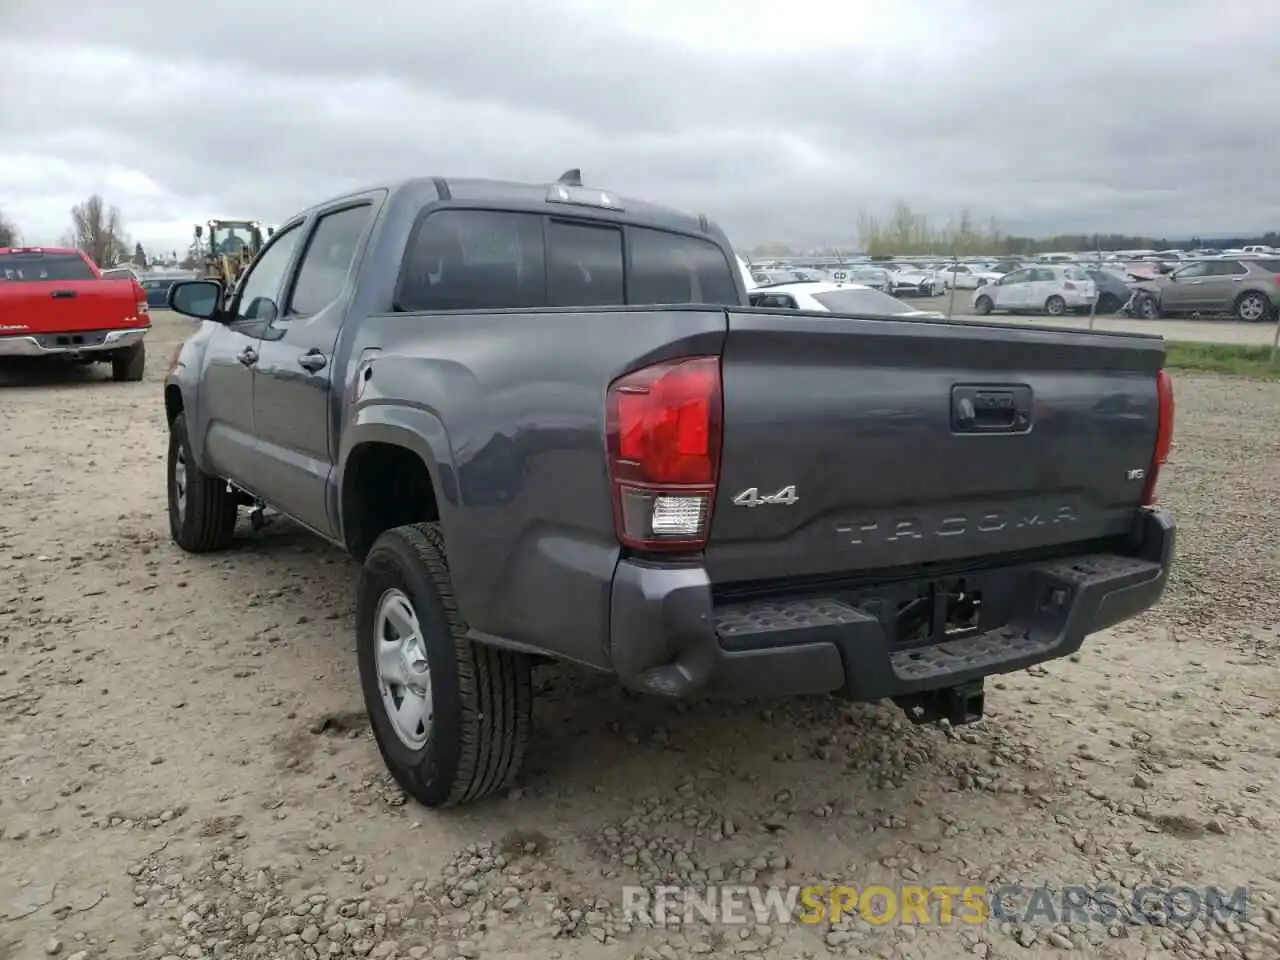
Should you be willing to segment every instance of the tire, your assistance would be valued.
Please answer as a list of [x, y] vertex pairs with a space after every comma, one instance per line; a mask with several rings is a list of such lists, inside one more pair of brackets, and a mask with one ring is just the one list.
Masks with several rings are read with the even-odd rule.
[[[448, 807], [478, 800], [510, 787], [520, 770], [531, 725], [531, 666], [528, 656], [472, 642], [454, 596], [444, 538], [437, 523], [396, 527], [379, 536], [364, 560], [357, 592], [357, 658], [366, 710], [384, 763], [398, 784], [425, 807]], [[407, 652], [390, 658], [396, 672], [385, 678], [378, 665], [379, 648], [387, 642], [387, 630], [420, 638]], [[411, 701], [419, 706], [412, 723], [398, 724], [392, 710]], [[401, 630], [394, 626], [396, 620], [413, 628]]]
[[1159, 303], [1150, 293], [1143, 292], [1135, 296], [1132, 313], [1139, 318], [1149, 320], [1157, 320], [1161, 318], [1161, 311]]
[[141, 341], [111, 359], [113, 380], [119, 382], [137, 382], [142, 380], [144, 376], [146, 360], [145, 342]]
[[1113, 294], [1105, 293], [1097, 300], [1096, 313], [1101, 314], [1112, 314], [1119, 310], [1122, 305], [1118, 297]]
[[171, 538], [186, 552], [197, 554], [226, 549], [233, 540], [238, 511], [237, 496], [228, 491], [224, 482], [203, 472], [194, 462], [184, 416], [181, 412], [171, 423], [167, 468], [168, 507]]
[[1066, 310], [1066, 302], [1061, 296], [1053, 295], [1046, 300], [1044, 307], [1045, 312], [1051, 316], [1061, 316], [1065, 314]]
[[1266, 296], [1257, 292], [1247, 292], [1237, 299], [1234, 310], [1235, 315], [1240, 321], [1253, 323], [1265, 322], [1271, 318], [1273, 313], [1272, 305]]
[[978, 314], [984, 316], [990, 315], [993, 309], [993, 302], [988, 296], [979, 296], [975, 302], [975, 308]]

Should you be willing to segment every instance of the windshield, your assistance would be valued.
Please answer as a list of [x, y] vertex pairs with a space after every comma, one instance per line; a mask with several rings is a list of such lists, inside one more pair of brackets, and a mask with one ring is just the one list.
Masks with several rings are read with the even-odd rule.
[[96, 275], [81, 256], [71, 253], [0, 253], [0, 281], [14, 281], [21, 282], [94, 280]]
[[880, 315], [912, 313], [919, 312], [914, 308], [880, 291], [869, 289], [843, 289], [813, 294], [814, 299], [831, 312]]

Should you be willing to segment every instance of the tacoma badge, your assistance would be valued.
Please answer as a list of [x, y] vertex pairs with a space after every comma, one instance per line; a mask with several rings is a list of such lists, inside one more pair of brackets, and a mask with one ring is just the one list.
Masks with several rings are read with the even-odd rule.
[[771, 494], [760, 495], [757, 487], [747, 488], [733, 497], [732, 501], [735, 505], [752, 508], [765, 505], [784, 505], [789, 506], [798, 502], [798, 496], [795, 485], [788, 485]]

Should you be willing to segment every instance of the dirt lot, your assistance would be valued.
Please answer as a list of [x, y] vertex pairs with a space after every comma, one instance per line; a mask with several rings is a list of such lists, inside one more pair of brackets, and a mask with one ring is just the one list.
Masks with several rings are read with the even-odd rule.
[[[188, 558], [168, 542], [160, 376], [185, 324], [159, 318], [146, 383], [112, 384], [103, 371], [0, 371], [0, 956], [243, 958], [855, 956], [937, 959], [1049, 956], [1274, 958], [1280, 955], [1280, 839], [1277, 638], [1277, 486], [1280, 482], [1280, 384], [1180, 377], [1175, 455], [1162, 491], [1181, 522], [1179, 560], [1166, 602], [1139, 621], [1090, 640], [1080, 658], [1004, 678], [989, 687], [987, 719], [960, 730], [909, 727], [895, 710], [823, 700], [666, 706], [554, 668], [537, 679], [536, 738], [521, 786], [509, 796], [452, 813], [432, 813], [407, 803], [385, 775], [362, 715], [352, 647], [353, 567], [343, 556], [282, 521], [220, 558]], [[1044, 914], [1030, 922], [874, 925], [848, 916], [836, 924], [629, 926], [619, 910], [623, 883], [720, 882], [902, 884], [1115, 888], [1122, 910], [1116, 919], [1065, 925]], [[1128, 899], [1138, 887], [1251, 888], [1246, 918], [1138, 923]]]

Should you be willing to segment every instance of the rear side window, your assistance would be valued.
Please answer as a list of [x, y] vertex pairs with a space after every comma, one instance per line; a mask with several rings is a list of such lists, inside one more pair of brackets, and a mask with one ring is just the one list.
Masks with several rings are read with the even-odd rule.
[[62, 253], [8, 253], [0, 255], [0, 282], [78, 281], [95, 279], [95, 274], [83, 258], [76, 254]]
[[634, 304], [737, 304], [739, 299], [730, 264], [721, 249], [712, 243], [695, 238], [647, 228], [629, 228], [630, 262], [630, 280], [629, 301]]
[[554, 306], [592, 306], [619, 305], [625, 303], [623, 270], [622, 233], [615, 227], [553, 221], [547, 224], [548, 279], [547, 286], [548, 302]]
[[626, 227], [625, 250], [623, 230], [614, 225], [546, 218], [538, 214], [497, 211], [448, 209], [431, 213], [422, 220], [406, 252], [397, 300], [397, 309], [414, 311], [665, 304], [739, 304], [733, 265], [720, 248], [709, 241], [650, 228]]
[[287, 314], [313, 315], [336, 300], [345, 285], [358, 243], [371, 214], [371, 208], [368, 204], [328, 213], [320, 217], [308, 242], [291, 296]]
[[533, 214], [471, 210], [440, 210], [422, 220], [406, 252], [397, 306], [408, 311], [466, 310], [539, 307], [548, 305], [542, 217]]
[[1248, 272], [1247, 267], [1238, 261], [1218, 261], [1210, 264], [1208, 272], [1210, 276], [1224, 276], [1241, 275]]

